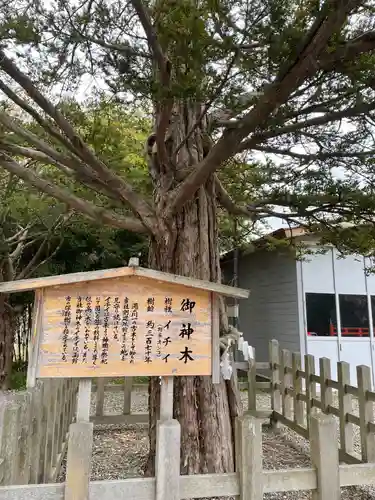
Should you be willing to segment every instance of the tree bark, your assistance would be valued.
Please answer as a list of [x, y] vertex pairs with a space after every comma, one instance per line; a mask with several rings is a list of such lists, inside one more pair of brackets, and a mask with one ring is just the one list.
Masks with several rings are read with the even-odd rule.
[[[214, 385], [210, 377], [174, 377], [174, 417], [181, 423], [181, 474], [234, 472], [233, 420], [242, 410], [238, 392], [233, 382]], [[194, 200], [187, 202], [180, 212], [166, 221], [161, 218], [160, 234], [152, 238], [150, 250], [150, 268], [190, 277], [217, 282], [221, 281], [214, 181], [212, 177], [199, 190]], [[150, 453], [146, 472], [153, 476], [156, 438], [156, 424], [159, 414], [160, 380], [152, 378], [149, 387], [150, 429]], [[151, 167], [155, 185], [155, 200], [158, 212], [162, 213], [166, 195], [173, 184], [176, 175], [176, 171], [171, 174], [170, 167], [157, 165], [154, 157]], [[203, 132], [200, 127], [178, 153], [176, 170], [185, 168], [199, 162], [204, 155]], [[174, 121], [168, 141], [168, 149], [169, 155], [191, 127], [195, 117], [191, 109], [185, 107], [181, 113], [174, 113]], [[171, 164], [176, 159], [171, 158]]]
[[10, 379], [12, 366], [13, 350], [13, 337], [12, 316], [8, 307], [7, 304], [8, 297], [4, 294], [0, 294], [0, 390], [8, 390], [10, 387]]

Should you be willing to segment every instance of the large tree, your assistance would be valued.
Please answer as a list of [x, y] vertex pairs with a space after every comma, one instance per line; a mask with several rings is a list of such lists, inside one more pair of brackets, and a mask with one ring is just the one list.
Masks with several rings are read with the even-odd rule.
[[[345, 0], [120, 0], [65, 0], [39, 1], [17, 0], [2, 9], [2, 48], [0, 52], [1, 90], [24, 114], [37, 123], [44, 136], [33, 134], [20, 124], [15, 115], [1, 113], [0, 165], [26, 182], [103, 224], [146, 234], [150, 237], [150, 266], [160, 270], [213, 281], [220, 281], [217, 204], [238, 218], [247, 218], [249, 226], [273, 215], [309, 227], [332, 227], [346, 219], [355, 225], [365, 224], [367, 237], [354, 240], [359, 243], [373, 238], [373, 124], [375, 104], [373, 1]], [[129, 110], [142, 105], [145, 113], [152, 111], [154, 129], [146, 142], [152, 197], [139, 192], [100, 148], [94, 150], [69, 120], [65, 108], [59, 105], [59, 95], [66, 90], [85, 92], [89, 83], [98, 85]], [[174, 413], [182, 425], [181, 473], [228, 472], [234, 469], [233, 418], [240, 410], [233, 383], [213, 385], [209, 377], [179, 378], [175, 380]], [[155, 449], [155, 429], [160, 385], [152, 380], [150, 393], [151, 425], [151, 459]], [[25, 166], [26, 159], [57, 168], [59, 177], [53, 181], [46, 171]], [[93, 190], [95, 198], [85, 198], [79, 183]], [[240, 205], [229, 195], [237, 192]], [[224, 313], [222, 317], [222, 331], [226, 329]], [[72, 191], [72, 178], [77, 184]]]

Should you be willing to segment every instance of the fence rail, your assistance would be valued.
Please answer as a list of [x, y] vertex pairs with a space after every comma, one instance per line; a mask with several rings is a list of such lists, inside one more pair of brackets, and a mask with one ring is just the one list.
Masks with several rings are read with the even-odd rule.
[[[320, 411], [325, 414], [337, 417], [339, 424], [340, 450], [340, 460], [350, 464], [375, 462], [375, 432], [374, 411], [375, 393], [371, 389], [371, 368], [363, 365], [357, 367], [357, 387], [350, 384], [350, 365], [343, 361], [337, 363], [337, 381], [331, 377], [331, 361], [327, 358], [319, 358], [319, 370], [317, 374], [315, 369], [316, 365], [314, 356], [306, 354], [302, 360], [301, 354], [284, 349], [281, 349], [277, 341], [273, 339], [270, 343], [269, 354], [270, 362], [266, 363], [270, 371], [270, 381], [262, 383], [256, 382], [255, 360], [249, 360], [249, 388], [254, 387], [253, 391], [249, 390], [249, 409], [256, 410], [256, 389], [269, 391], [271, 395], [271, 419], [273, 424], [282, 423], [308, 440], [311, 432], [310, 425], [310, 416], [315, 411]], [[354, 449], [354, 425], [359, 426], [361, 454], [356, 453]]]
[[[310, 444], [312, 467], [308, 468], [277, 470], [263, 470], [262, 465], [262, 433], [260, 420], [249, 413], [236, 420], [237, 466], [237, 472], [224, 474], [204, 474], [185, 476], [179, 475], [179, 424], [174, 420], [160, 421], [157, 456], [168, 455], [168, 460], [160, 460], [155, 478], [139, 478], [109, 481], [95, 481], [89, 483], [89, 500], [105, 500], [115, 498], [125, 498], [129, 500], [178, 500], [190, 498], [239, 496], [240, 500], [262, 500], [264, 493], [306, 490], [315, 492], [315, 500], [338, 500], [340, 496], [340, 487], [370, 484], [375, 482], [375, 464], [339, 465], [336, 440], [331, 438], [337, 428], [333, 416], [321, 414], [311, 415], [309, 424], [312, 430]], [[69, 497], [66, 484], [49, 484], [45, 485], [0, 487], [0, 500], [65, 500]], [[85, 463], [85, 467], [88, 471], [90, 466]], [[90, 424], [85, 424], [89, 430]], [[72, 424], [78, 426], [83, 424]]]
[[67, 447], [69, 426], [75, 414], [76, 396], [78, 384], [73, 380], [44, 380], [43, 382], [39, 381], [34, 389], [20, 393], [10, 393], [0, 394], [0, 485], [33, 484], [52, 482], [57, 479]]

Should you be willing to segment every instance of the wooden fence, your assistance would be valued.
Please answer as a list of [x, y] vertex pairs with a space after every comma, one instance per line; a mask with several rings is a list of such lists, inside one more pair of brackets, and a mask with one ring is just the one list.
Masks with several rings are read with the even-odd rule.
[[355, 485], [373, 484], [375, 480], [375, 464], [339, 465], [337, 442], [333, 437], [336, 429], [334, 416], [312, 413], [310, 417], [311, 441], [311, 456], [313, 467], [308, 468], [277, 470], [263, 470], [262, 465], [262, 439], [261, 420], [248, 413], [236, 421], [236, 440], [237, 468], [236, 472], [223, 474], [204, 474], [185, 476], [180, 476], [180, 427], [177, 421], [169, 418], [160, 420], [158, 428], [156, 477], [106, 481], [89, 481], [92, 439], [92, 423], [87, 422], [78, 408], [77, 413], [77, 423], [71, 425], [68, 456], [67, 482], [63, 484], [36, 485], [0, 487], [0, 500], [7, 500], [105, 500], [114, 498], [130, 500], [178, 500], [190, 498], [206, 498], [239, 496], [240, 500], [262, 500], [264, 493], [307, 490], [315, 492], [315, 500], [338, 500], [340, 496], [340, 487]]
[[39, 381], [34, 389], [18, 393], [6, 393], [0, 394], [0, 485], [29, 484], [35, 484], [55, 481], [59, 474], [60, 469], [67, 447], [69, 427], [75, 414], [76, 396], [78, 384], [72, 380], [47, 380]]
[[[262, 383], [262, 389], [271, 392], [271, 419], [273, 424], [282, 423], [308, 440], [311, 433], [309, 417], [313, 411], [317, 410], [325, 414], [337, 417], [339, 430], [340, 460], [347, 463], [362, 463], [375, 462], [375, 434], [374, 411], [375, 393], [371, 389], [371, 368], [363, 365], [357, 367], [357, 386], [350, 385], [350, 365], [345, 362], [337, 362], [337, 381], [331, 377], [331, 364], [329, 358], [320, 358], [317, 364], [313, 355], [305, 355], [303, 361], [300, 354], [284, 349], [280, 349], [278, 341], [272, 340], [269, 349], [270, 361], [269, 365], [270, 381]], [[358, 426], [359, 430], [361, 455], [354, 450], [354, 426]], [[256, 410], [256, 396], [253, 391], [249, 401], [249, 409]], [[255, 371], [250, 369], [249, 374], [250, 381], [249, 386], [256, 387], [255, 378]], [[319, 370], [316, 374], [315, 365], [319, 365]]]
[[[95, 415], [91, 416], [90, 421], [96, 424], [143, 424], [141, 423], [147, 424], [149, 420], [148, 413], [131, 413], [131, 404], [132, 390], [140, 387], [147, 390], [147, 384], [134, 384], [132, 377], [122, 378], [121, 383], [108, 383], [110, 379], [101, 378], [96, 380], [93, 390], [96, 394], [96, 398]], [[105, 394], [112, 392], [123, 392], [123, 408], [121, 414], [105, 414]]]

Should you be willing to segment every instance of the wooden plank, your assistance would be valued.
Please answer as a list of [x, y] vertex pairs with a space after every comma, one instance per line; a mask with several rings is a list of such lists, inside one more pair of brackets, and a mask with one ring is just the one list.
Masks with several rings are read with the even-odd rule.
[[362, 458], [363, 462], [375, 462], [375, 437], [374, 433], [370, 432], [368, 428], [368, 422], [374, 422], [374, 417], [373, 402], [367, 399], [367, 392], [371, 391], [372, 379], [371, 371], [370, 367], [363, 365], [357, 367], [358, 397], [360, 428], [361, 448]]
[[124, 378], [123, 391], [123, 398], [124, 396], [123, 403], [123, 415], [129, 415], [131, 412], [131, 399], [132, 395], [133, 379], [132, 377], [126, 377]]
[[280, 414], [282, 413], [274, 412], [273, 417], [275, 420], [291, 429], [292, 430], [306, 439], [308, 439], [309, 435], [307, 429], [299, 425], [297, 425], [294, 421], [287, 419], [284, 415]]
[[39, 351], [42, 333], [43, 303], [43, 288], [35, 292], [31, 336], [29, 342], [29, 353], [28, 360], [29, 358], [27, 373], [27, 382], [26, 384], [28, 389], [34, 388], [36, 384], [36, 379]]
[[37, 484], [40, 472], [40, 460], [42, 440], [42, 434], [46, 430], [42, 428], [43, 406], [43, 383], [39, 380], [32, 392], [31, 409], [31, 413], [32, 419], [30, 432], [31, 438], [32, 459], [30, 469], [30, 484]]
[[212, 334], [212, 384], [219, 384], [221, 376], [220, 367], [220, 323], [219, 302], [219, 298], [217, 294], [213, 293], [211, 295], [212, 312], [211, 310], [212, 318], [211, 322]]
[[65, 491], [64, 500], [89, 500], [89, 482], [91, 470], [91, 460], [93, 441], [93, 424], [88, 422], [79, 422], [70, 425], [69, 437]]
[[20, 433], [18, 442], [19, 452], [19, 472], [17, 484], [28, 484], [30, 479], [30, 471], [31, 461], [35, 459], [33, 455], [33, 451], [31, 447], [32, 443], [32, 435], [30, 431], [32, 422], [31, 407], [32, 398], [33, 394], [32, 391], [26, 391], [22, 396], [23, 402], [22, 400], [20, 423]]
[[298, 426], [303, 426], [304, 422], [304, 406], [302, 401], [298, 397], [299, 394], [302, 394], [303, 390], [302, 382], [302, 378], [299, 374], [299, 370], [301, 369], [301, 357], [300, 353], [293, 352], [292, 355], [293, 380], [294, 394], [293, 402], [294, 410], [294, 421]]
[[103, 416], [104, 414], [104, 409], [105, 389], [105, 381], [107, 381], [103, 378], [98, 378], [100, 379], [97, 379], [96, 402], [96, 416]]
[[0, 455], [4, 460], [2, 467], [2, 475], [3, 477], [2, 484], [7, 485], [17, 484], [19, 470], [18, 469], [18, 445], [19, 429], [21, 414], [21, 407], [19, 403], [15, 402], [11, 399], [5, 399], [3, 403], [4, 404], [2, 420], [1, 452]]
[[248, 380], [248, 410], [256, 410], [256, 394], [257, 390], [256, 377], [256, 366], [255, 359], [249, 358], [248, 365], [248, 370], [247, 374]]
[[347, 384], [345, 386], [345, 392], [354, 396], [357, 397], [359, 396], [359, 391], [358, 387]]
[[321, 400], [321, 408], [324, 413], [328, 413], [328, 407], [333, 404], [333, 394], [332, 389], [328, 386], [328, 382], [331, 378], [331, 367], [330, 360], [325, 357], [319, 359], [320, 373], [320, 378]]
[[[275, 412], [282, 412], [281, 395], [278, 385], [280, 382], [280, 370], [278, 366], [279, 362], [279, 346], [278, 341], [272, 340], [269, 344], [269, 354], [271, 370], [271, 410]], [[278, 424], [274, 420], [273, 425], [275, 426]]]
[[179, 422], [173, 419], [158, 422], [157, 433], [156, 456], [155, 460], [156, 478], [156, 500], [180, 500], [180, 452], [181, 430]]
[[315, 361], [314, 356], [308, 354], [304, 356], [305, 360], [306, 385], [306, 409], [307, 427], [309, 431], [310, 420], [310, 416], [312, 408], [312, 399], [316, 397], [316, 387], [315, 382], [312, 381], [311, 377], [315, 372]]
[[327, 381], [327, 386], [333, 389], [340, 390], [340, 385], [338, 381], [330, 380]]
[[78, 396], [77, 400], [76, 421], [79, 422], [89, 422], [90, 416], [91, 391], [91, 379], [81, 379], [79, 382]]
[[288, 392], [292, 387], [293, 378], [292, 371], [292, 355], [290, 350], [283, 349], [281, 353], [281, 358], [283, 363], [284, 369], [284, 377], [281, 379], [284, 380], [284, 394], [283, 401], [284, 399], [283, 409], [283, 413], [285, 417], [289, 419], [293, 418], [292, 404], [293, 400], [293, 391]]
[[134, 271], [137, 276], [149, 278], [168, 283], [210, 291], [225, 296], [237, 298], [248, 298], [250, 294], [249, 290], [242, 289], [208, 281], [200, 280], [153, 270], [139, 267]]
[[341, 449], [346, 453], [351, 454], [354, 449], [353, 425], [347, 419], [347, 414], [352, 413], [352, 397], [349, 393], [345, 392], [345, 386], [350, 384], [350, 365], [346, 362], [342, 361], [337, 363], [338, 381], [339, 416], [340, 442]]
[[317, 490], [313, 491], [312, 500], [340, 500], [341, 495], [340, 490], [339, 465], [336, 437], [336, 425], [334, 417], [330, 415], [320, 414], [315, 413], [310, 415], [310, 443], [311, 459], [313, 464], [317, 470]]
[[259, 370], [270, 370], [270, 363], [268, 362], [256, 362], [256, 369]]
[[55, 465], [56, 457], [59, 451], [57, 448], [57, 440], [56, 429], [57, 431], [56, 423], [59, 417], [57, 413], [58, 388], [60, 384], [60, 380], [52, 380], [52, 399], [51, 403], [52, 409], [52, 416], [51, 425], [52, 429], [51, 452], [51, 459], [50, 463], [49, 476], [46, 482], [50, 482], [51, 478], [52, 470]]
[[53, 447], [54, 433], [54, 423], [55, 403], [56, 393], [55, 395], [56, 384], [56, 380], [50, 380], [44, 392], [45, 400], [44, 402], [46, 414], [46, 424], [45, 431], [46, 435], [44, 460], [43, 481], [47, 484], [50, 480], [50, 476], [52, 468]]
[[98, 280], [107, 280], [111, 278], [120, 278], [132, 276], [144, 277], [149, 279], [167, 283], [182, 285], [188, 287], [206, 290], [218, 293], [225, 296], [240, 298], [249, 298], [249, 291], [247, 290], [229, 286], [218, 283], [190, 278], [154, 270], [131, 266], [104, 270], [74, 273], [40, 278], [27, 279], [1, 283], [0, 286], [0, 293], [4, 293], [24, 291], [54, 286], [87, 282]]
[[270, 471], [268, 470], [263, 470], [263, 475], [264, 493], [297, 491], [302, 490], [314, 490], [317, 486], [317, 476], [315, 468], [299, 468], [297, 469], [275, 470]]
[[[212, 376], [212, 340], [211, 293], [204, 290], [191, 290], [184, 287], [157, 282], [151, 283], [143, 277], [128, 281], [107, 280], [49, 288], [45, 290], [43, 313], [43, 333], [40, 349], [44, 352], [38, 367], [38, 378], [90, 378], [94, 375], [98, 378], [126, 376]], [[103, 349], [97, 338], [108, 338], [108, 345]], [[170, 300], [169, 311], [165, 312], [166, 300]], [[117, 321], [109, 321], [113, 315]], [[104, 319], [98, 322], [101, 313]]]
[[340, 462], [343, 462], [349, 464], [361, 464], [362, 462], [361, 456], [357, 453], [353, 451], [351, 454], [344, 452], [344, 450], [340, 449], [339, 452], [339, 458]]
[[340, 465], [339, 469], [340, 471], [340, 484], [342, 487], [356, 485], [373, 485], [375, 476], [375, 464], [371, 463], [371, 464], [345, 465]]
[[160, 400], [160, 413], [159, 417], [160, 421], [165, 421], [173, 419], [173, 377], [161, 377]]
[[360, 418], [357, 416], [350, 413], [347, 413], [346, 416], [347, 421], [352, 424], [360, 426], [361, 424]]
[[327, 413], [333, 415], [337, 417], [340, 417], [340, 410], [337, 408], [331, 405], [328, 405], [327, 409]]
[[93, 416], [90, 417], [90, 422], [93, 422], [94, 425], [107, 425], [130, 424], [128, 425], [137, 424], [149, 424], [149, 415], [146, 413], [133, 413], [129, 415], [120, 415], [116, 414], [112, 415], [106, 415], [101, 417]]
[[[239, 487], [237, 474], [231, 473], [229, 474], [206, 474], [200, 475], [180, 476], [180, 490], [181, 498], [202, 498], [202, 494], [206, 497], [218, 497], [223, 496], [227, 497], [239, 495]], [[132, 479], [109, 481], [96, 481], [90, 483], [90, 500], [111, 500], [117, 498], [125, 498], [128, 500], [155, 500], [155, 478], [132, 478]], [[44, 485], [13, 486], [9, 488], [0, 488], [0, 500], [64, 500], [64, 484], [51, 484]]]
[[259, 500], [263, 498], [262, 463], [262, 430], [260, 420], [250, 415], [246, 414], [239, 419], [239, 427], [240, 437], [239, 441], [240, 451], [240, 467], [239, 471], [240, 491], [240, 500]]

